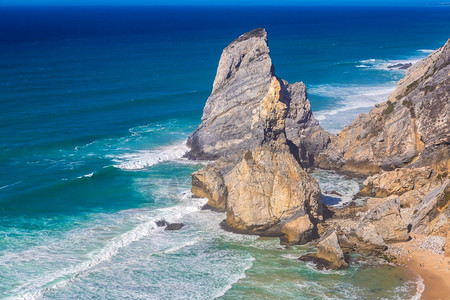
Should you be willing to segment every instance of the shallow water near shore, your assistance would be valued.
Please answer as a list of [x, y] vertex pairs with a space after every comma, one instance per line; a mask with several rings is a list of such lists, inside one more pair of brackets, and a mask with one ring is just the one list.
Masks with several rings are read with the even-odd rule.
[[[385, 99], [405, 71], [387, 69], [386, 64], [420, 59], [444, 43], [450, 31], [450, 8], [419, 8], [363, 9], [286, 8], [256, 9], [108, 8], [99, 13], [98, 8], [45, 8], [34, 10], [23, 8], [0, 8], [0, 186], [0, 298], [53, 299], [97, 298], [170, 299], [246, 299], [250, 297], [312, 299], [405, 299], [417, 295], [418, 285], [415, 277], [399, 267], [354, 264], [344, 271], [318, 271], [296, 258], [313, 249], [307, 246], [281, 247], [277, 239], [265, 239], [226, 232], [218, 227], [225, 214], [200, 210], [206, 200], [192, 198], [190, 192], [190, 174], [204, 165], [183, 159], [186, 138], [199, 124], [203, 106], [210, 92], [221, 50], [233, 39], [252, 28], [262, 26], [267, 29], [273, 62], [278, 76], [291, 82], [305, 81], [313, 111], [325, 129], [336, 133], [358, 113], [368, 111], [372, 105]], [[320, 181], [325, 203], [339, 206], [350, 202], [362, 181], [316, 169], [313, 174]], [[169, 232], [157, 227], [155, 220], [186, 223], [181, 231]]]

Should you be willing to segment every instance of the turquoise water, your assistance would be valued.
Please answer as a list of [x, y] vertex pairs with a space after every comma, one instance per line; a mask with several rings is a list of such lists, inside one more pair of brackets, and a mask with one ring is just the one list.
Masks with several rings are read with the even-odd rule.
[[[265, 240], [223, 232], [218, 225], [225, 215], [199, 210], [205, 200], [190, 198], [190, 174], [203, 165], [183, 159], [185, 138], [199, 123], [203, 106], [210, 92], [221, 50], [234, 38], [255, 27], [265, 27], [269, 35], [269, 44], [277, 75], [291, 82], [305, 81], [314, 113], [326, 129], [337, 132], [358, 113], [367, 111], [375, 103], [384, 100], [404, 73], [386, 68], [389, 63], [416, 61], [444, 43], [450, 31], [450, 7], [321, 9], [315, 8], [194, 8], [1, 8], [0, 14], [0, 297], [67, 299], [81, 298], [206, 299], [221, 297], [225, 299], [272, 298], [377, 298], [404, 299], [416, 294], [417, 281], [400, 268], [353, 265], [348, 271], [320, 272], [295, 259], [311, 249], [304, 247], [281, 248], [276, 240]], [[324, 195], [327, 202], [339, 205], [351, 199], [360, 183], [334, 174], [317, 172], [323, 191], [336, 190], [344, 195], [341, 200]], [[180, 231], [170, 233], [157, 228], [154, 222], [163, 218], [171, 222], [181, 221], [187, 225]]]

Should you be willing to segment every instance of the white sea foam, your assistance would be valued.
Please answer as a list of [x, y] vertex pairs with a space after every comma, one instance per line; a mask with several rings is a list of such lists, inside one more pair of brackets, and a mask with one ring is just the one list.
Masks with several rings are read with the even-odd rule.
[[118, 164], [113, 166], [125, 170], [137, 170], [152, 166], [162, 162], [169, 161], [183, 161], [182, 157], [189, 149], [184, 142], [152, 150], [141, 150], [136, 152], [121, 154], [117, 156], [113, 156], [109, 155], [108, 157], [112, 157], [113, 161]]
[[246, 278], [245, 272], [253, 266], [253, 261], [256, 259], [252, 257], [250, 257], [250, 258], [247, 262], [246, 267], [245, 265], [241, 273], [235, 275], [230, 281], [222, 290], [218, 291], [214, 297], [212, 298], [215, 299], [224, 296], [226, 292], [232, 288], [232, 286], [240, 280]]
[[429, 54], [437, 50], [429, 49], [420, 49], [417, 51], [424, 53]]
[[424, 292], [425, 288], [424, 282], [423, 278], [419, 275], [417, 275], [418, 277], [416, 283], [416, 294], [410, 299], [413, 300], [417, 300], [421, 299], [422, 293]]
[[368, 59], [359, 61], [357, 66], [356, 67], [360, 68], [364, 68], [380, 70], [395, 71], [406, 71], [396, 68], [390, 68], [388, 67], [393, 66], [399, 64], [409, 64], [413, 65], [417, 62], [424, 58], [425, 57], [412, 57], [414, 58], [402, 59], [391, 60], [387, 59]]
[[[323, 202], [327, 202], [328, 201], [327, 205], [338, 206], [344, 206], [353, 200], [354, 196], [359, 192], [362, 180], [351, 178], [344, 175], [338, 174], [331, 171], [316, 169], [311, 175], [319, 180], [319, 185], [324, 195]], [[332, 193], [333, 191], [340, 194]]]
[[335, 133], [339, 132], [345, 125], [351, 123], [355, 116], [362, 112], [366, 112], [376, 104], [385, 101], [395, 88], [395, 82], [382, 85], [368, 85], [364, 86], [358, 85], [328, 85], [330, 84], [318, 85], [309, 87], [310, 98], [312, 98], [316, 95], [323, 97], [335, 99], [336, 103], [334, 108], [315, 111], [314, 115], [325, 129]]
[[1, 185], [0, 190], [10, 187], [14, 186], [23, 181], [21, 180], [20, 180], [16, 182], [8, 185], [2, 186]]
[[79, 179], [84, 178], [89, 178], [93, 176], [94, 174], [94, 172], [80, 176], [76, 177]]
[[[133, 228], [113, 238], [109, 241], [99, 250], [95, 250], [87, 255], [83, 262], [62, 269], [58, 269], [46, 275], [40, 276], [34, 280], [25, 283], [17, 287], [12, 292], [15, 296], [11, 299], [38, 299], [42, 297], [51, 290], [61, 288], [74, 280], [82, 274], [88, 272], [97, 265], [110, 260], [119, 253], [121, 249], [126, 247], [133, 243], [162, 230], [161, 228], [157, 228], [155, 222], [162, 218], [172, 221], [178, 221], [184, 216], [194, 212], [199, 211], [206, 201], [205, 199], [192, 198], [191, 192], [183, 192], [180, 197], [183, 200], [177, 205], [152, 211], [143, 211], [140, 213], [135, 210], [129, 212], [125, 210], [122, 214], [130, 216], [137, 220], [144, 221]], [[2, 264], [11, 259], [18, 262], [34, 261], [40, 257], [45, 257], [45, 252], [49, 250], [48, 246], [31, 249], [14, 257], [3, 257], [1, 262]], [[161, 252], [166, 254], [176, 252], [182, 248], [198, 243], [198, 238], [183, 244], [173, 247]], [[96, 232], [95, 228], [88, 232]], [[71, 239], [78, 237], [74, 232], [75, 236]]]

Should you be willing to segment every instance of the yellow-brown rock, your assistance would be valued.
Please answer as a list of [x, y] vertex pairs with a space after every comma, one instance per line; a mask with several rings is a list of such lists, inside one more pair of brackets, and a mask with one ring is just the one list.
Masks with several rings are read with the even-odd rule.
[[309, 241], [309, 237], [310, 238], [314, 228], [313, 222], [312, 224], [308, 215], [304, 215], [286, 223], [281, 229], [281, 233], [285, 234], [281, 239], [281, 243], [286, 245], [303, 244]]
[[228, 191], [227, 214], [226, 222], [229, 228], [243, 232], [272, 235], [282, 235], [281, 228], [288, 223], [303, 215], [307, 214], [314, 220], [320, 220], [322, 215], [321, 204], [321, 195], [318, 182], [303, 170], [288, 149], [275, 151], [269, 146], [264, 146], [253, 151], [248, 151], [241, 160], [226, 177]]
[[418, 190], [420, 189], [426, 192], [440, 183], [438, 176], [431, 167], [424, 167], [420, 168], [400, 168], [393, 171], [387, 171], [371, 176], [364, 181], [364, 187], [361, 193], [367, 195], [377, 197], [385, 197], [389, 195], [401, 195], [412, 190]]

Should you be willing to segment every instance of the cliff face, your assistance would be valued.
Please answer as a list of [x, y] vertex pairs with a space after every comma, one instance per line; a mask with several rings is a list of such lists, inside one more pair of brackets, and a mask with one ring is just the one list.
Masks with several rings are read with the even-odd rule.
[[[267, 34], [264, 29], [258, 28], [239, 37], [223, 50], [214, 82], [212, 92], [205, 105], [201, 125], [188, 137], [188, 146], [192, 149], [187, 153], [187, 158], [213, 160], [225, 156], [231, 156], [261, 146], [265, 141], [273, 139], [272, 130], [285, 129], [286, 137], [293, 153], [304, 165], [311, 165], [314, 154], [319, 153], [328, 145], [330, 135], [323, 130], [313, 116], [307, 96], [305, 87], [303, 83], [290, 84], [275, 76], [267, 42]], [[270, 108], [260, 104], [264, 101], [268, 103], [268, 98], [276, 96], [284, 108], [274, 120], [275, 123], [282, 119], [283, 125], [272, 124], [267, 127], [265, 115]]]
[[357, 117], [350, 126], [345, 127], [339, 135], [333, 138], [328, 148], [317, 160], [316, 165], [328, 169], [335, 169], [346, 172], [362, 175], [367, 175], [406, 166], [415, 167], [430, 166], [438, 172], [448, 172], [450, 168], [450, 61], [450, 39], [445, 45], [425, 59], [408, 69], [405, 77], [399, 81], [396, 88], [387, 101], [373, 108], [369, 114], [362, 114]]

